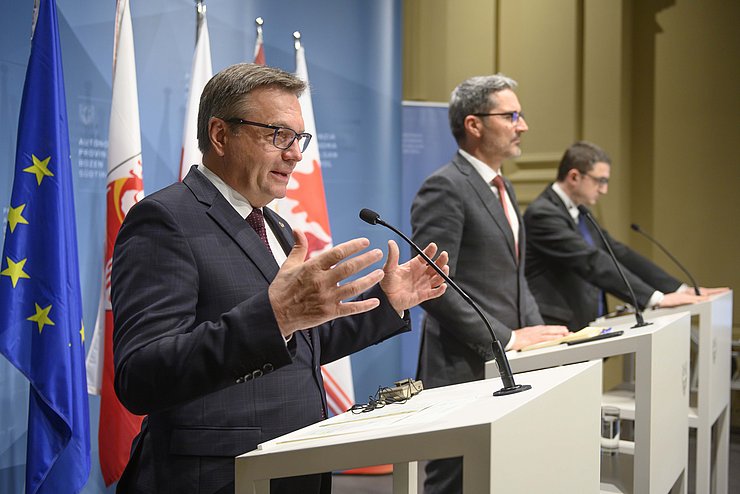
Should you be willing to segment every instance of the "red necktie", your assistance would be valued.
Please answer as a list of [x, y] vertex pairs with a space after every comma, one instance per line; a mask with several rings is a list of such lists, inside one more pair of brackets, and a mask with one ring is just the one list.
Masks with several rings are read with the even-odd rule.
[[246, 220], [250, 226], [254, 229], [269, 251], [271, 251], [267, 237], [266, 232], [266, 227], [264, 217], [262, 211], [258, 208], [253, 208], [252, 212], [248, 216]]
[[[511, 217], [507, 206], [506, 195], [506, 191], [503, 179], [501, 175], [497, 175], [492, 181], [492, 184], [497, 187], [499, 194], [499, 198], [507, 220], [510, 226], [512, 233], [514, 231]], [[518, 261], [519, 250], [518, 249], [518, 239], [515, 238], [515, 252]]]

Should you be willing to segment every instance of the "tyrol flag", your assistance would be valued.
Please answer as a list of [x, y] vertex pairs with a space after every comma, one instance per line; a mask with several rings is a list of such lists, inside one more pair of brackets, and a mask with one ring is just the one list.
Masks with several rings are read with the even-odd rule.
[[14, 178], [5, 239], [0, 265], [0, 352], [30, 381], [26, 470], [26, 493], [77, 493], [86, 485], [90, 469], [89, 417], [84, 364], [84, 337], [68, 125], [56, 5], [54, 0], [41, 0], [35, 3], [33, 35], [20, 112]]
[[99, 453], [101, 469], [105, 483], [109, 485], [119, 479], [129, 458], [132, 440], [139, 431], [143, 418], [132, 414], [121, 405], [114, 391], [113, 324], [110, 295], [112, 257], [115, 239], [126, 214], [133, 205], [143, 198], [143, 190], [140, 129], [132, 27], [128, 0], [118, 0], [116, 14], [113, 62], [113, 90], [109, 130], [108, 167], [106, 198], [106, 241], [100, 305], [92, 345], [87, 357], [88, 393], [101, 395], [99, 431]]
[[[315, 137], [303, 154], [303, 158], [295, 167], [289, 183], [286, 197], [272, 203], [271, 206], [293, 226], [303, 231], [308, 239], [308, 257], [332, 248], [332, 242], [320, 162], [318, 139]], [[350, 357], [346, 357], [321, 367], [329, 410], [334, 414], [345, 413], [354, 403], [354, 393]], [[316, 128], [310, 92], [308, 88], [299, 99], [304, 121], [305, 132], [316, 136]], [[304, 49], [300, 42], [300, 33], [294, 33], [296, 54], [296, 75], [307, 83], [309, 82]]]

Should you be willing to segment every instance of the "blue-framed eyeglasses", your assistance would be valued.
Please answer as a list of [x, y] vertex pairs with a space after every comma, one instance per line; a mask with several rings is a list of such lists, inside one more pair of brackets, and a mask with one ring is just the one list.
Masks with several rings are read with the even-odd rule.
[[509, 112], [487, 113], [475, 113], [471, 115], [479, 117], [494, 116], [503, 116], [509, 119], [512, 125], [516, 125], [521, 118], [523, 120], [525, 117], [522, 112], [514, 111]]
[[256, 122], [246, 120], [239, 118], [228, 118], [223, 120], [229, 124], [247, 125], [265, 128], [273, 130], [273, 144], [277, 149], [286, 150], [292, 146], [293, 142], [297, 140], [299, 144], [300, 151], [304, 153], [312, 138], [311, 134], [306, 132], [298, 133], [289, 128], [277, 126]]

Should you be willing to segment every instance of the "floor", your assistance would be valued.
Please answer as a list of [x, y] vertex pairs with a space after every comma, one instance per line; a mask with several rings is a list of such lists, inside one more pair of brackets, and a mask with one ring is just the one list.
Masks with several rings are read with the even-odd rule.
[[[392, 493], [392, 475], [369, 476], [353, 475], [334, 475], [332, 494], [388, 494]], [[740, 493], [740, 429], [734, 429], [730, 435], [729, 485], [728, 493]], [[693, 493], [693, 488], [689, 488], [689, 493]], [[424, 470], [421, 466], [419, 470]]]

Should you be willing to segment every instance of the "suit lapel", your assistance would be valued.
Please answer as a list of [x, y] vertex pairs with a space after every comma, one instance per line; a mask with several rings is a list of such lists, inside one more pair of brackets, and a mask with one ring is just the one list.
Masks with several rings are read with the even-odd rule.
[[257, 234], [249, 225], [236, 211], [206, 177], [195, 168], [191, 168], [191, 170], [183, 180], [185, 184], [193, 193], [198, 201], [208, 206], [206, 214], [221, 227], [226, 234], [233, 240], [252, 261], [264, 276], [267, 281], [271, 282], [277, 274], [278, 267], [273, 256], [265, 247], [262, 241]]
[[545, 189], [545, 194], [548, 200], [554, 204], [558, 209], [561, 215], [571, 220], [569, 223], [574, 231], [578, 230], [577, 229], [577, 224], [569, 212], [567, 207], [563, 201], [558, 195], [552, 188], [552, 183]]
[[[480, 175], [467, 160], [458, 154], [454, 160], [459, 169], [467, 178], [473, 189], [503, 235], [509, 248], [510, 253], [515, 261], [516, 259], [514, 236], [502, 206], [499, 200], [493, 192], [490, 185], [486, 183]], [[507, 189], [513, 202], [513, 197], [507, 183]]]

